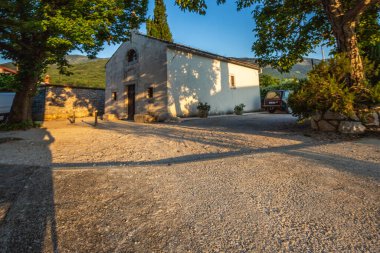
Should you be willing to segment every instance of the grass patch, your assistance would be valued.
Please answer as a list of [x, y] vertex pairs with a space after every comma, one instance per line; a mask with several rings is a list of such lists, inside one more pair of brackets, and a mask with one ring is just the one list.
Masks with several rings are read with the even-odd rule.
[[37, 128], [41, 127], [41, 123], [37, 122], [29, 121], [22, 121], [24, 122], [16, 123], [7, 123], [9, 122], [4, 123], [0, 123], [0, 131], [6, 131], [23, 130], [27, 130], [31, 128]]

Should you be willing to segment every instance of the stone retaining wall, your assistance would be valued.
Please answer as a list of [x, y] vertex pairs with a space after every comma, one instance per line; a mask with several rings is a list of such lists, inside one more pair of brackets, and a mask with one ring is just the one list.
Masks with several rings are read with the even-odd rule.
[[346, 133], [362, 133], [366, 131], [366, 129], [378, 129], [380, 126], [379, 122], [380, 116], [380, 107], [372, 109], [375, 111], [369, 113], [363, 114], [361, 119], [356, 115], [349, 117], [345, 116], [341, 114], [329, 111], [322, 113], [318, 113], [311, 118], [311, 125], [312, 129], [320, 131], [326, 131]]
[[90, 116], [96, 109], [101, 116], [104, 112], [104, 105], [105, 93], [104, 89], [73, 87], [53, 85], [47, 85], [39, 88], [38, 93], [34, 99], [33, 106], [33, 116], [34, 120], [49, 120], [67, 118], [72, 116], [75, 111], [75, 117], [83, 117]]

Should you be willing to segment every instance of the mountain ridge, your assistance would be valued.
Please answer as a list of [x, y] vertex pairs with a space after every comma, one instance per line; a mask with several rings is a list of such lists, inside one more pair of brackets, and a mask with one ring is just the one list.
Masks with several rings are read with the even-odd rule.
[[[318, 64], [322, 61], [321, 60], [312, 58], [308, 58], [304, 57], [302, 62], [300, 62], [294, 65], [291, 70], [287, 73], [286, 72], [282, 73], [275, 69], [270, 66], [266, 66], [262, 68], [262, 74], [264, 74], [272, 76], [279, 79], [285, 79], [292, 78], [303, 79], [307, 77], [307, 73], [312, 70], [313, 66]], [[237, 59], [250, 62], [255, 63], [257, 62], [257, 58], [237, 58]]]
[[[68, 55], [66, 58], [72, 67], [68, 70], [73, 73], [73, 75], [67, 76], [59, 74], [59, 72], [56, 65], [50, 65], [45, 73], [49, 75], [52, 84], [60, 84], [72, 86], [80, 86], [100, 88], [105, 88], [105, 65], [109, 58], [98, 58], [90, 59], [86, 56], [80, 55]], [[276, 78], [281, 79], [294, 78], [301, 79], [306, 78], [307, 73], [311, 70], [313, 65], [319, 64], [321, 60], [310, 58], [304, 58], [303, 62], [295, 64], [289, 73], [282, 73], [268, 66], [262, 68], [263, 74], [270, 75]], [[234, 58], [242, 61], [246, 61], [256, 63], [257, 59], [256, 58], [245, 58]], [[1, 65], [9, 68], [16, 69], [16, 66], [11, 63], [0, 64]]]

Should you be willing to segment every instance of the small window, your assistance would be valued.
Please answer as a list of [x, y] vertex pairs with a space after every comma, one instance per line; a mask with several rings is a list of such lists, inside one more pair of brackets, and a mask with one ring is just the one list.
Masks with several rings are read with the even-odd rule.
[[235, 80], [235, 76], [233, 75], [231, 75], [230, 78], [230, 87], [234, 89], [235, 88], [236, 88]]
[[150, 88], [147, 88], [146, 98], [148, 99], [148, 103], [153, 103], [153, 87], [148, 87]]
[[128, 63], [134, 62], [137, 61], [137, 54], [135, 50], [132, 49], [128, 51], [127, 55], [127, 59]]
[[112, 92], [112, 100], [115, 101], [117, 100], [117, 92]]
[[147, 98], [153, 98], [153, 88], [151, 87], [150, 86], [147, 90]]

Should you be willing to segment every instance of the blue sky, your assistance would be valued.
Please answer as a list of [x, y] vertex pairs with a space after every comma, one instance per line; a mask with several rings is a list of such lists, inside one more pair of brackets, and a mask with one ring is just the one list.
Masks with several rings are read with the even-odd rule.
[[[256, 57], [251, 50], [252, 43], [255, 39], [255, 35], [252, 31], [255, 25], [251, 14], [251, 10], [247, 9], [238, 12], [236, 9], [236, 4], [230, 1], [222, 5], [217, 5], [215, 0], [207, 1], [208, 7], [207, 13], [204, 16], [192, 13], [181, 11], [178, 7], [174, 5], [174, 0], [165, 0], [167, 11], [169, 25], [175, 42], [183, 44], [225, 56], [238, 57]], [[109, 57], [115, 52], [119, 45], [106, 45], [104, 50], [99, 53], [98, 57], [102, 58]], [[154, 0], [150, 0], [149, 7], [148, 16], [153, 16]], [[321, 59], [321, 53], [319, 48], [316, 53], [308, 56], [311, 57]], [[140, 32], [145, 33], [145, 24], [141, 25]], [[81, 54], [75, 51], [70, 54]], [[0, 59], [0, 63], [5, 61]]]
[[[256, 57], [251, 49], [253, 43], [255, 39], [255, 35], [253, 31], [255, 24], [252, 18], [251, 9], [245, 9], [241, 11], [236, 11], [236, 4], [231, 1], [227, 1], [227, 3], [222, 5], [217, 5], [215, 0], [207, 1], [208, 8], [206, 15], [202, 15], [181, 11], [179, 7], [174, 5], [174, 0], [164, 0], [166, 6], [169, 26], [173, 36], [174, 42], [183, 44], [200, 49], [225, 56], [238, 57]], [[113, 54], [119, 45], [106, 47], [97, 57], [108, 57]], [[153, 17], [154, 0], [149, 0], [148, 16]], [[309, 57], [321, 59], [321, 51], [319, 48], [315, 54], [310, 54]], [[140, 31], [146, 34], [145, 24], [142, 24]]]
[[[217, 5], [215, 0], [208, 1], [208, 9], [206, 15], [202, 15], [181, 11], [178, 6], [175, 6], [173, 0], [165, 0], [168, 18], [167, 19], [175, 42], [226, 56], [245, 57], [253, 57], [254, 55], [251, 50], [252, 43], [255, 38], [252, 31], [254, 24], [249, 10], [245, 10], [238, 12], [234, 3], [227, 3], [223, 5]], [[99, 57], [107, 57], [115, 51], [116, 47], [109, 47], [99, 54]], [[153, 16], [154, 0], [150, 0], [148, 14], [148, 16]], [[145, 24], [142, 24], [140, 31], [146, 34]]]

